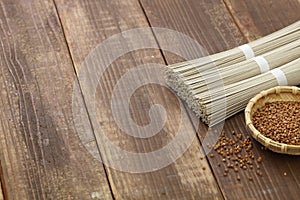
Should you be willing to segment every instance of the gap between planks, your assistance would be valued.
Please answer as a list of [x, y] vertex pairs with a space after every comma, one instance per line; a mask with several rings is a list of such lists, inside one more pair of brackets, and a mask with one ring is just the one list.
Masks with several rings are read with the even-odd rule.
[[[67, 29], [67, 28], [63, 26], [63, 22], [62, 25], [62, 27], [64, 31]], [[58, 11], [58, 15], [60, 18], [61, 20], [61, 16], [59, 12]], [[147, 15], [146, 17], [144, 13], [144, 15], [147, 20]], [[109, 183], [111, 180], [108, 179]], [[72, 52], [70, 53], [71, 55], [72, 57]], [[194, 129], [196, 127], [193, 127], [193, 131]], [[197, 141], [199, 141], [198, 138]], [[73, 58], [72, 60], [74, 60]], [[74, 56], [74, 55], [73, 54], [73, 56]], [[202, 148], [202, 147], [201, 146], [201, 148]], [[200, 171], [200, 168], [199, 169]], [[214, 181], [215, 181], [215, 180], [214, 179]], [[113, 183], [112, 182], [112, 184], [113, 184]], [[217, 185], [217, 184], [216, 183], [216, 185]], [[113, 193], [113, 195], [114, 195], [114, 194]]]
[[[62, 28], [63, 38], [68, 50], [68, 54], [70, 55], [70, 59], [72, 63], [72, 67], [74, 72], [76, 76], [75, 76], [79, 85], [79, 88], [81, 95], [83, 99], [83, 104], [86, 110], [88, 111], [86, 103], [85, 97], [83, 94], [80, 82], [78, 78], [78, 76], [77, 72], [75, 68], [75, 64], [72, 53], [71, 52], [69, 44], [66, 38], [66, 36], [65, 29], [61, 20], [61, 17], [59, 12], [58, 11], [57, 5], [55, 1], [56, 0], [52, 0], [53, 3], [55, 8], [55, 11], [58, 17], [61, 28]], [[109, 189], [111, 193], [112, 198], [115, 199], [112, 188], [112, 186], [109, 180], [107, 169], [104, 165], [105, 164], [102, 164], [104, 169], [105, 175], [108, 183]], [[94, 129], [93, 125], [91, 121], [90, 115], [88, 113], [87, 118], [88, 116], [88, 120], [91, 125], [93, 136], [96, 142], [97, 143], [96, 137], [94, 133]], [[102, 160], [102, 155], [100, 150], [98, 146], [99, 144], [97, 146], [97, 147], [100, 157]]]
[[234, 18], [234, 14], [230, 9], [228, 3], [227, 4], [226, 0], [222, 0], [222, 1], [231, 17], [236, 26], [241, 34], [243, 36], [244, 40], [249, 42], [249, 41], [243, 32], [241, 27], [239, 25], [238, 21], [237, 21], [235, 16]]
[[5, 200], [9, 199], [7, 197], [7, 192], [5, 183], [3, 169], [2, 170], [1, 159], [0, 161], [0, 200]]
[[[184, 102], [184, 108], [190, 121], [193, 126], [192, 126], [196, 134], [196, 137], [198, 141], [203, 152], [205, 152], [203, 146], [202, 147], [202, 142], [200, 138], [200, 134], [198, 134], [199, 125], [198, 127], [194, 126], [193, 119], [191, 118], [195, 115], [192, 112]], [[158, 39], [156, 35], [152, 29], [152, 34], [154, 38], [156, 43], [159, 48], [160, 53], [164, 61], [164, 65], [168, 65], [167, 59], [164, 53], [163, 52]], [[222, 189], [219, 184], [215, 173], [213, 173], [213, 168], [211, 162], [210, 163], [208, 157], [205, 156], [205, 158], [212, 173], [212, 175], [216, 183], [219, 191], [222, 191]], [[152, 27], [151, 24], [150, 20], [147, 15], [146, 11], [141, 1], [142, 0], [138, 0], [139, 4], [146, 19], [149, 27]], [[225, 193], [221, 192], [223, 199], [226, 199], [224, 194]], [[199, 120], [200, 122], [200, 119], [196, 119], [194, 120]], [[240, 31], [242, 34], [241, 30]]]

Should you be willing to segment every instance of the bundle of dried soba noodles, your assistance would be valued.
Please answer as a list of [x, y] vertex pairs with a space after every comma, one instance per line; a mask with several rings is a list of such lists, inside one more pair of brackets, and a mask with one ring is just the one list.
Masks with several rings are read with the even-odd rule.
[[166, 80], [169, 86], [176, 91], [178, 91], [178, 89], [183, 83], [183, 77], [186, 77], [195, 74], [195, 72], [204, 71], [211, 68], [211, 66], [215, 66], [218, 68], [229, 66], [233, 64], [238, 63], [273, 50], [279, 47], [283, 46], [299, 39], [300, 39], [300, 20], [291, 25], [267, 36], [261, 38], [257, 40], [233, 49], [212, 55], [193, 60], [175, 64], [168, 66], [166, 72]]
[[299, 76], [300, 38], [300, 21], [299, 21], [287, 27], [255, 41], [230, 50], [201, 58], [168, 66], [166, 72], [166, 79], [167, 83], [182, 99], [186, 101], [189, 107], [209, 125], [214, 125], [242, 110], [245, 106], [248, 100], [255, 94], [259, 92], [263, 89], [267, 89], [272, 86], [275, 86], [273, 72], [280, 70], [287, 73], [288, 82], [285, 83], [291, 85], [300, 84], [293, 78], [295, 74]]
[[249, 100], [254, 96], [263, 90], [264, 90], [280, 85], [300, 85], [300, 58], [299, 58], [280, 67], [274, 69], [268, 72], [244, 80], [239, 82], [228, 85], [223, 88], [219, 88], [212, 93], [208, 92], [205, 92], [198, 96], [197, 104], [199, 105], [197, 114], [201, 116], [205, 123], [212, 125], [214, 125], [224, 120], [224, 107], [226, 107], [226, 117], [229, 117], [243, 110], [246, 106]]
[[291, 43], [281, 47], [257, 57], [242, 62], [218, 69], [217, 69], [212, 66], [209, 70], [199, 71], [195, 72], [193, 75], [186, 77], [182, 77], [183, 83], [177, 88], [177, 92], [180, 97], [188, 103], [189, 107], [191, 107], [191, 100], [196, 96], [208, 90], [207, 84], [212, 84], [216, 81], [221, 81], [212, 79], [211, 80], [211, 76], [215, 76], [215, 73], [219, 73], [219, 75], [222, 80], [224, 85], [226, 85], [237, 82], [268, 71], [275, 68], [287, 63], [295, 59], [300, 57], [300, 39]]

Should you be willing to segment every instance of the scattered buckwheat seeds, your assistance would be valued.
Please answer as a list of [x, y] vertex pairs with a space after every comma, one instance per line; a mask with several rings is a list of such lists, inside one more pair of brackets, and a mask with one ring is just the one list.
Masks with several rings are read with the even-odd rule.
[[256, 173], [258, 174], [256, 175], [262, 176], [262, 172], [259, 170], [258, 169]]
[[300, 145], [300, 102], [286, 101], [282, 102], [279, 101], [275, 102], [267, 103], [255, 112], [252, 119], [254, 127], [262, 134], [267, 137], [277, 142], [282, 143], [293, 145]]
[[260, 163], [262, 162], [262, 157], [258, 157], [257, 162]]
[[[262, 176], [262, 172], [259, 170], [259, 166], [263, 161], [262, 157], [255, 158], [253, 151], [252, 153], [253, 144], [249, 136], [242, 137], [243, 135], [234, 131], [231, 131], [228, 137], [225, 134], [225, 132], [222, 132], [217, 142], [213, 147], [213, 149], [217, 154], [210, 154], [210, 157], [216, 157], [216, 155], [220, 156], [223, 164], [218, 163], [218, 166], [224, 169], [223, 174], [224, 178], [230, 175], [230, 170], [234, 171], [237, 175], [237, 180], [240, 181], [241, 179], [239, 175], [240, 173], [244, 173], [248, 170], [251, 175], [247, 175], [249, 181], [253, 181], [252, 175]], [[239, 170], [239, 168], [242, 169], [243, 170]], [[254, 168], [255, 166], [255, 170], [253, 170]]]

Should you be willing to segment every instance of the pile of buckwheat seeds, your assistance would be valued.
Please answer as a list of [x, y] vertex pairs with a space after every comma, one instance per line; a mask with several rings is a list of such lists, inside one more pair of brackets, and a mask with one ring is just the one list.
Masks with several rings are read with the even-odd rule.
[[291, 145], [300, 145], [300, 102], [286, 101], [280, 101], [282, 102], [277, 101], [277, 102], [266, 103], [266, 104], [255, 112], [252, 119], [254, 127], [263, 135], [271, 139], [280, 143], [283, 143]]
[[[243, 138], [243, 135], [234, 131], [231, 132], [230, 137], [226, 136], [225, 132], [223, 131], [213, 149], [216, 152], [222, 157], [222, 163], [218, 163], [217, 166], [224, 168], [223, 176], [226, 177], [231, 173], [235, 176], [238, 181], [242, 180], [239, 174], [245, 171], [250, 170], [257, 174], [258, 176], [262, 176], [263, 174], [260, 169], [260, 165], [262, 161], [262, 157], [256, 158], [252, 150], [253, 144], [249, 136]], [[253, 181], [253, 177], [249, 174], [248, 179], [249, 181]], [[214, 158], [214, 154], [212, 152], [209, 157]], [[247, 173], [250, 174], [252, 173]]]

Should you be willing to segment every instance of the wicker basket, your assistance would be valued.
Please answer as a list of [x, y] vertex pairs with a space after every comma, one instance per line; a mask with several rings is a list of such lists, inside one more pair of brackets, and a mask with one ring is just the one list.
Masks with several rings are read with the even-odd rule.
[[256, 129], [252, 123], [252, 116], [260, 107], [264, 106], [267, 102], [282, 101], [300, 101], [300, 88], [296, 87], [284, 86], [278, 86], [265, 91], [263, 91], [250, 100], [245, 110], [246, 125], [252, 136], [260, 143], [270, 150], [278, 153], [296, 155], [300, 155], [300, 145], [290, 145], [282, 143], [277, 142], [271, 139], [264, 136]]

